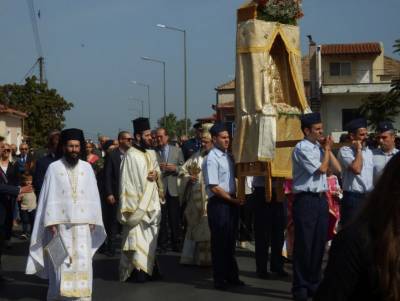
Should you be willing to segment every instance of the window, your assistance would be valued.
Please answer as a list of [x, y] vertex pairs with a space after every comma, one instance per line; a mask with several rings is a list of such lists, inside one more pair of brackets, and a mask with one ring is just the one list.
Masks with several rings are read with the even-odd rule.
[[351, 63], [347, 62], [332, 62], [334, 63], [330, 63], [330, 76], [350, 76], [351, 74]]
[[362, 117], [360, 113], [359, 109], [342, 109], [342, 128], [343, 132], [345, 129], [345, 125], [351, 121], [351, 120]]

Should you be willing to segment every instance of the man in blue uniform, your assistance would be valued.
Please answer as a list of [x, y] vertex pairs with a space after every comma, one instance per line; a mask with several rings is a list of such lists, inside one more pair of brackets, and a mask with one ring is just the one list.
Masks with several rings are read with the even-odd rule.
[[340, 212], [340, 222], [341, 226], [348, 224], [356, 215], [366, 195], [373, 187], [373, 155], [371, 150], [365, 145], [368, 137], [367, 124], [365, 118], [359, 118], [349, 122], [345, 127], [348, 132], [352, 145], [341, 147], [338, 153], [338, 159], [342, 167], [342, 181], [343, 197], [341, 201]]
[[[282, 250], [284, 243], [284, 235], [286, 220], [283, 199], [283, 181], [278, 178], [273, 178], [272, 183], [272, 192], [271, 199], [266, 199], [265, 186], [265, 177], [259, 176], [253, 178], [253, 184], [254, 191], [253, 197], [254, 207], [254, 222], [255, 244], [256, 274], [260, 279], [267, 279], [271, 276], [268, 270], [268, 261], [270, 264], [270, 270], [277, 278], [287, 277], [288, 273], [284, 269], [284, 262], [282, 254]], [[269, 249], [271, 249], [271, 256], [269, 256]]]
[[229, 146], [229, 134], [226, 128], [220, 124], [216, 124], [210, 130], [212, 137], [214, 146], [210, 151], [202, 166], [207, 195], [209, 199], [207, 207], [208, 217], [211, 235], [211, 251], [213, 268], [214, 288], [222, 290], [226, 290], [228, 285], [240, 286], [245, 284], [239, 280], [237, 263], [235, 257], [235, 250], [236, 234], [238, 226], [239, 208], [245, 201], [236, 198], [236, 193], [234, 169], [234, 163], [227, 151]]
[[373, 180], [375, 184], [382, 173], [384, 168], [389, 160], [399, 151], [395, 146], [396, 132], [394, 128], [392, 123], [387, 121], [383, 121], [378, 124], [377, 133], [377, 139], [379, 143], [379, 148], [373, 150], [373, 162], [374, 166], [373, 173]]
[[190, 139], [183, 144], [182, 149], [183, 154], [184, 158], [185, 161], [189, 159], [193, 154], [200, 150], [201, 146], [202, 127], [201, 123], [197, 123], [192, 126], [195, 130], [195, 137]]
[[293, 172], [293, 189], [294, 195], [293, 214], [295, 233], [293, 253], [293, 284], [292, 293], [295, 300], [307, 300], [308, 297], [312, 297], [318, 286], [320, 281], [322, 260], [327, 239], [329, 211], [325, 193], [328, 189], [327, 184], [326, 173], [330, 164], [338, 164], [330, 150], [333, 142], [331, 137], [323, 138], [323, 128], [319, 112], [318, 113], [304, 114], [301, 118], [301, 125], [305, 138], [297, 144], [292, 154]]

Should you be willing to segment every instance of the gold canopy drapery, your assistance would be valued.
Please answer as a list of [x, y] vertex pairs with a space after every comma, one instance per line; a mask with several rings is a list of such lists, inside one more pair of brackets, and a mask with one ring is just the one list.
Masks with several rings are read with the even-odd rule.
[[267, 22], [255, 19], [249, 19], [238, 24], [237, 33], [236, 97], [235, 98], [236, 130], [233, 145], [233, 152], [237, 163], [266, 162], [271, 162], [271, 177], [291, 177], [291, 147], [275, 148], [276, 142], [282, 141], [299, 140], [303, 138], [298, 115], [286, 114], [278, 111], [277, 104], [284, 104], [298, 108], [301, 113], [309, 110], [304, 91], [301, 63], [300, 40], [299, 27], [275, 22]]

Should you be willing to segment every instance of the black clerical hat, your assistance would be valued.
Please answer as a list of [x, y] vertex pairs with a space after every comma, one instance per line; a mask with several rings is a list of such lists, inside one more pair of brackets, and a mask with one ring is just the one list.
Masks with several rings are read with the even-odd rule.
[[380, 133], [382, 133], [390, 130], [394, 130], [393, 124], [391, 122], [387, 121], [383, 121], [378, 123], [377, 131]]
[[148, 118], [140, 117], [138, 118], [133, 120], [134, 133], [137, 134], [139, 134], [147, 130], [150, 130], [150, 123]]
[[346, 124], [344, 129], [349, 132], [353, 132], [361, 128], [367, 128], [367, 122], [365, 118], [358, 118], [352, 120]]
[[302, 127], [308, 127], [314, 124], [322, 123], [321, 122], [321, 118], [320, 113], [316, 112], [312, 113], [302, 114], [300, 118]]
[[228, 131], [228, 130], [224, 124], [222, 123], [218, 123], [214, 124], [210, 129], [209, 132], [210, 132], [212, 136], [217, 136], [220, 132], [227, 131]]
[[61, 132], [61, 142], [62, 144], [66, 144], [69, 140], [77, 140], [81, 142], [81, 148], [82, 147], [84, 147], [84, 144], [82, 144], [85, 140], [84, 138], [84, 134], [82, 130], [74, 128], [69, 128], [71, 129], [66, 129], [62, 131]]

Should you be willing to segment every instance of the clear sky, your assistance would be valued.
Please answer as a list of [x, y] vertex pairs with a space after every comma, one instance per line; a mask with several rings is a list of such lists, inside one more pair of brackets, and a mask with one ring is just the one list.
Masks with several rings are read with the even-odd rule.
[[[167, 88], [167, 112], [174, 112], [179, 118], [183, 118], [183, 37], [181, 33], [155, 27], [159, 23], [186, 29], [188, 48], [188, 80], [189, 116], [192, 120], [213, 114], [211, 106], [215, 101], [215, 87], [233, 78], [235, 65], [235, 13], [243, 0], [146, 0], [34, 0], [36, 12], [40, 9], [40, 19], [37, 17], [46, 66], [47, 77], [50, 87], [57, 89], [62, 96], [74, 103], [75, 107], [66, 114], [66, 126], [83, 128], [87, 136], [93, 137], [98, 133], [115, 136], [119, 129], [131, 129], [131, 119], [137, 117], [141, 109], [139, 103], [129, 99], [133, 97], [147, 100], [145, 88], [129, 83], [134, 80], [150, 84], [152, 125], [163, 114], [162, 65], [141, 60], [140, 56], [147, 56], [166, 61]], [[343, 43], [380, 41], [384, 43], [386, 55], [397, 57], [391, 52], [394, 39], [400, 38], [399, 0], [304, 0], [303, 5], [305, 16], [301, 22], [302, 48], [304, 54], [308, 48], [306, 35], [311, 34], [317, 43]], [[27, 2], [23, 0], [0, 0], [0, 84], [20, 82], [37, 58]]]

